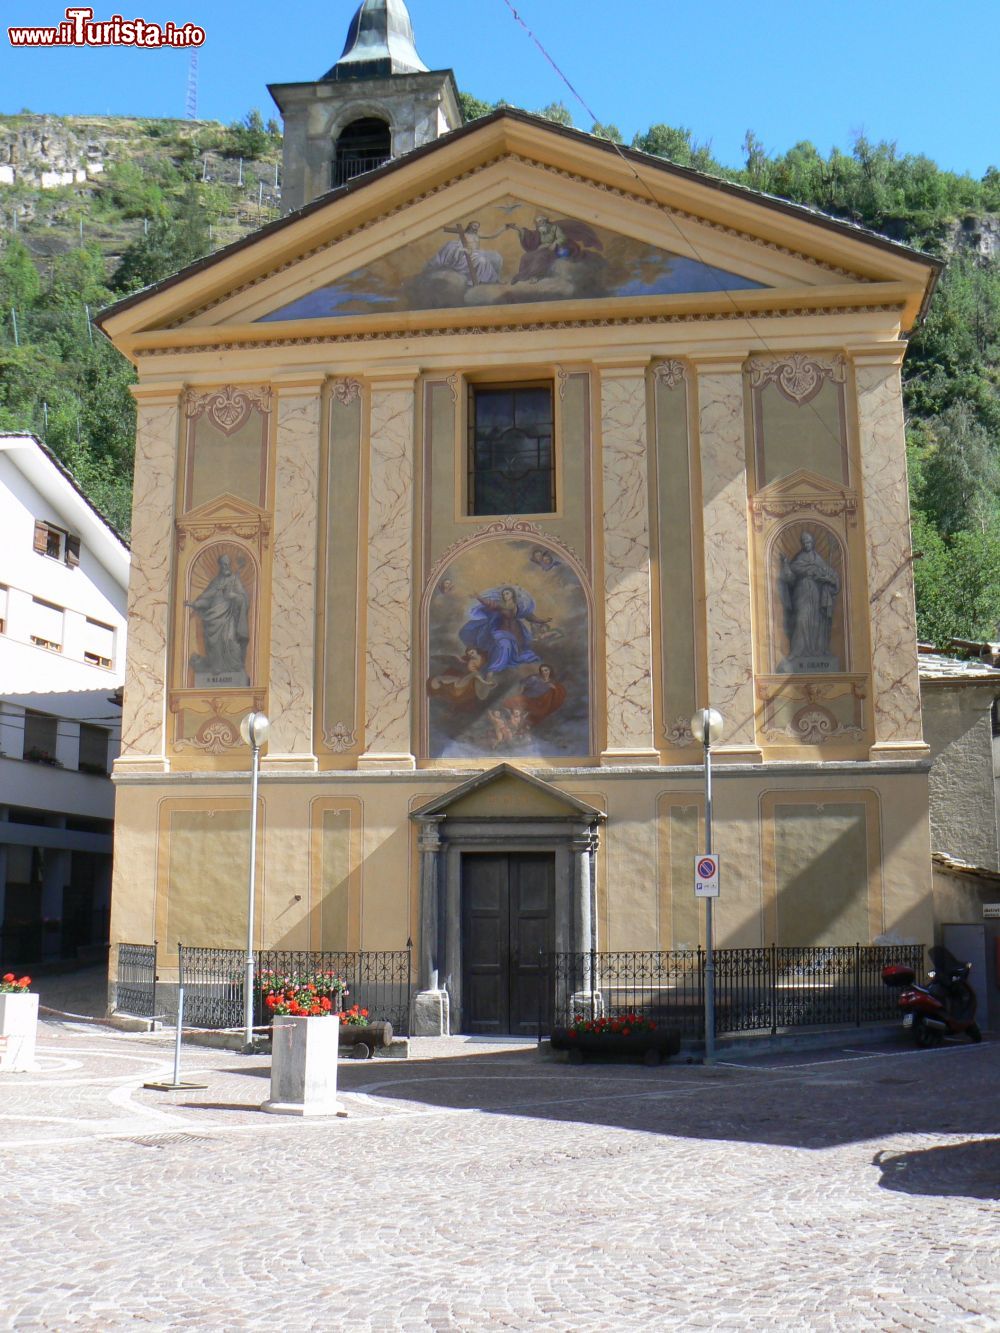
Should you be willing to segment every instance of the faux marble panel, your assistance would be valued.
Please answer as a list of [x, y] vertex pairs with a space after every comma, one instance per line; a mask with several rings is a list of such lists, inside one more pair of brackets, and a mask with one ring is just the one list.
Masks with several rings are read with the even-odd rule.
[[642, 373], [615, 373], [602, 376], [601, 397], [603, 454], [605, 582], [605, 628], [608, 750], [654, 750], [653, 726], [650, 559], [646, 387]]
[[367, 754], [408, 755], [411, 747], [412, 527], [414, 447], [414, 388], [373, 387], [371, 401], [365, 728]]
[[122, 727], [121, 758], [164, 754], [164, 726], [171, 552], [173, 548], [173, 527], [179, 408], [176, 403], [138, 403], [133, 500], [133, 517], [128, 614], [128, 645]]
[[750, 569], [747, 515], [747, 470], [742, 371], [735, 368], [698, 368], [698, 392], [702, 482], [709, 704], [721, 712], [726, 721], [723, 744], [752, 745], [755, 741]]
[[321, 400], [318, 388], [307, 393], [280, 392], [278, 402], [273, 553], [269, 697], [271, 720], [270, 754], [309, 754], [312, 749], [312, 713], [314, 693], [315, 615]]
[[876, 742], [921, 742], [922, 731], [916, 645], [916, 625], [911, 560], [911, 544], [900, 372], [896, 364], [857, 365], [856, 377], [870, 605], [873, 703]]

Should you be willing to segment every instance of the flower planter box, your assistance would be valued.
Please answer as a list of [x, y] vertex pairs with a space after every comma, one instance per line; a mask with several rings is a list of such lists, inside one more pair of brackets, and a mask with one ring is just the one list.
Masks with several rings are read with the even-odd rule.
[[371, 1059], [376, 1049], [390, 1047], [393, 1037], [393, 1031], [390, 1023], [382, 1021], [366, 1024], [340, 1024], [339, 1047], [352, 1059]]
[[580, 1032], [564, 1027], [554, 1027], [550, 1038], [552, 1050], [569, 1051], [571, 1061], [581, 1062], [589, 1056], [612, 1056], [640, 1058], [648, 1065], [657, 1065], [680, 1050], [680, 1031], [669, 1029], [634, 1032], [627, 1034], [608, 1032]]
[[327, 1116], [343, 1114], [336, 1100], [340, 1024], [335, 1016], [311, 1017], [280, 1015], [273, 1018], [270, 1098], [262, 1104], [262, 1109], [271, 1113], [304, 1116]]
[[35, 1051], [39, 998], [38, 993], [24, 992], [0, 993], [0, 1072], [29, 1072], [36, 1070]]

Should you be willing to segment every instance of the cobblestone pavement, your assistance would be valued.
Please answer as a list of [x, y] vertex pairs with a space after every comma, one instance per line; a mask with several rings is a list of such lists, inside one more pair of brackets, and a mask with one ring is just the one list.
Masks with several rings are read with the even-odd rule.
[[206, 1088], [163, 1094], [141, 1088], [173, 1070], [170, 1037], [125, 1034], [71, 1021], [40, 1024], [40, 1072], [0, 1080], [0, 1328], [21, 1330], [481, 1330], [786, 1329], [807, 1330], [1000, 1328], [1000, 1140], [997, 1123], [1000, 1041], [919, 1052], [904, 1044], [749, 1058], [715, 1066], [562, 1065], [515, 1045], [414, 1042], [410, 1061], [346, 1062], [339, 1071], [346, 1119], [302, 1122], [259, 1113], [268, 1089], [268, 1058], [184, 1046], [182, 1076]]

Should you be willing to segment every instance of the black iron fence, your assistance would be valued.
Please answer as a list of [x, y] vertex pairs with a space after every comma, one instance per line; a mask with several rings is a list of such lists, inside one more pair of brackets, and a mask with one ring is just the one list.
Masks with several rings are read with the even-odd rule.
[[[919, 945], [882, 946], [857, 944], [844, 946], [770, 947], [715, 950], [715, 1034], [777, 1031], [791, 1028], [828, 1026], [892, 1020], [897, 1014], [896, 996], [881, 983], [881, 969], [890, 964], [905, 965], [920, 973], [925, 949]], [[633, 1011], [661, 1026], [679, 1029], [683, 1036], [698, 1037], [704, 1034], [705, 951], [700, 949], [687, 951], [556, 953], [547, 956], [547, 1012], [539, 1015], [540, 1031], [573, 1022], [577, 1017], [613, 1017]]]
[[149, 944], [118, 943], [117, 975], [115, 997], [115, 1011], [139, 1017], [151, 1018], [158, 1017], [156, 1006], [157, 966], [157, 943]]
[[[412, 978], [412, 949], [392, 951], [311, 951], [265, 950], [255, 953], [254, 1023], [261, 1026], [269, 1022], [264, 1001], [266, 991], [283, 980], [294, 982], [332, 973], [346, 984], [344, 1007], [356, 1004], [367, 1010], [372, 1021], [389, 1021], [397, 1034], [408, 1035]], [[245, 1015], [244, 1003], [246, 954], [243, 950], [182, 946], [178, 952], [185, 993], [185, 1024], [209, 1029], [242, 1028]]]

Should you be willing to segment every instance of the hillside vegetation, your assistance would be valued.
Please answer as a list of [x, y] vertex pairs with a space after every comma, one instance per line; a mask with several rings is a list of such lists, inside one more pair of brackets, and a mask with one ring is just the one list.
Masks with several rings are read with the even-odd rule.
[[[280, 215], [278, 127], [253, 113], [229, 128], [214, 123], [105, 118], [0, 117], [0, 166], [18, 158], [15, 184], [0, 183], [0, 430], [30, 430], [42, 437], [71, 468], [99, 507], [126, 533], [129, 520], [134, 414], [128, 388], [133, 372], [89, 322], [98, 308], [169, 273]], [[899, 155], [894, 145], [857, 138], [849, 153], [835, 148], [825, 155], [806, 142], [772, 155], [748, 132], [741, 167], [725, 167], [686, 129], [655, 123], [630, 146], [830, 213], [946, 258], [947, 264], [923, 325], [913, 336], [904, 369], [919, 626], [922, 636], [944, 645], [952, 637], [996, 639], [1000, 614], [1000, 171], [991, 167], [981, 180], [944, 170], [925, 156]], [[31, 179], [30, 163], [78, 166], [73, 183], [45, 189]], [[463, 94], [466, 119], [486, 114], [493, 106]], [[571, 124], [567, 108], [553, 103], [540, 114]], [[594, 125], [591, 132], [619, 143], [623, 138], [613, 125]]]

